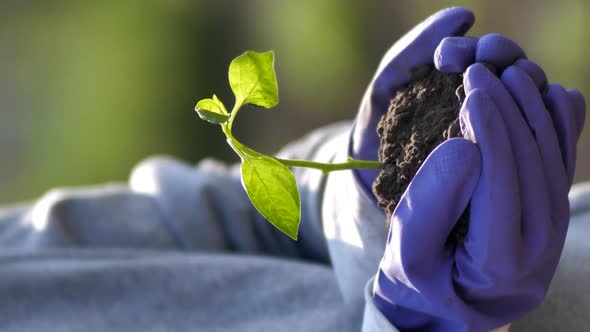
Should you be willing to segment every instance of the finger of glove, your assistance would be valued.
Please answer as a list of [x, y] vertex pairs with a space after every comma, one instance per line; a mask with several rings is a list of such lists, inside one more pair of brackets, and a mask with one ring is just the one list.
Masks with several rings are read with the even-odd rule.
[[472, 279], [471, 275], [477, 275], [476, 271], [470, 273], [468, 266], [472, 267], [472, 260], [481, 265], [493, 264], [496, 258], [512, 258], [518, 246], [520, 238], [520, 194], [518, 184], [518, 175], [516, 171], [516, 161], [512, 149], [507, 125], [495, 103], [489, 95], [480, 89], [470, 89], [460, 111], [460, 121], [464, 135], [477, 144], [481, 154], [482, 164], [481, 177], [472, 197], [469, 222], [469, 229], [463, 248], [458, 248], [458, 252], [464, 259], [461, 263], [466, 264], [463, 268], [467, 279]]
[[510, 39], [499, 34], [489, 34], [480, 38], [470, 37], [449, 37], [442, 40], [435, 52], [434, 62], [437, 69], [447, 73], [462, 73], [472, 64], [476, 62], [483, 62], [491, 64], [500, 70], [502, 70], [520, 58], [527, 57], [520, 46]]
[[[493, 101], [497, 108], [505, 124], [516, 163], [518, 178], [518, 183], [520, 188], [535, 188], [538, 178], [543, 178], [544, 174], [541, 165], [540, 155], [533, 136], [526, 121], [512, 97], [498, 77], [494, 75], [482, 64], [477, 63], [470, 66], [465, 73], [463, 82], [466, 94], [475, 89], [479, 89], [486, 93]], [[527, 209], [532, 207], [522, 207]]]
[[440, 145], [429, 155], [408, 186], [392, 216], [387, 251], [383, 259], [385, 266], [403, 266], [403, 273], [411, 280], [428, 273], [434, 268], [440, 267], [442, 261], [449, 261], [453, 254], [445, 247], [445, 243], [453, 227], [467, 206], [479, 178], [481, 166], [481, 159], [479, 151], [474, 143], [462, 138], [455, 138], [444, 142]]
[[539, 91], [530, 77], [522, 70], [514, 66], [509, 66], [501, 76], [502, 81], [519, 106], [536, 141], [536, 149], [530, 154], [540, 156], [540, 162], [543, 175], [537, 177], [535, 181], [521, 187], [521, 202], [523, 206], [523, 235], [526, 241], [539, 249], [545, 248], [552, 238], [556, 238], [553, 233], [553, 227], [567, 222], [568, 205], [567, 200], [568, 183], [559, 143], [551, 117], [545, 106]]
[[528, 76], [532, 79], [536, 86], [540, 91], [544, 91], [547, 87], [547, 78], [545, 73], [541, 67], [535, 63], [529, 60], [525, 59], [518, 59], [513, 65], [517, 67], [527, 73]]
[[475, 52], [475, 58], [476, 62], [482, 62], [492, 64], [500, 71], [512, 64], [519, 58], [526, 58], [526, 55], [522, 48], [516, 43], [510, 39], [500, 34], [493, 33], [484, 36], [480, 38], [477, 44]]
[[475, 62], [475, 50], [479, 39], [475, 37], [446, 37], [441, 42], [436, 49], [434, 55], [434, 63], [436, 68], [440, 71], [447, 73], [463, 73], [467, 67]]
[[577, 135], [577, 139], [579, 139], [584, 126], [586, 115], [586, 105], [584, 96], [576, 89], [568, 90], [573, 107], [576, 121]]
[[578, 131], [577, 132], [576, 116], [573, 103], [568, 92], [560, 84], [550, 84], [544, 97], [544, 101], [549, 111], [556, 130], [562, 156], [562, 160], [565, 168], [568, 180], [568, 187], [572, 184], [575, 170], [576, 154], [576, 147]]

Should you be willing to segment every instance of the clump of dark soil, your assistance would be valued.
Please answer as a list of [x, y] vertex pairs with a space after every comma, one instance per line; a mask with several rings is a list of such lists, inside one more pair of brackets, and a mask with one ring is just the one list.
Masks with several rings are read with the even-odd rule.
[[[385, 209], [389, 220], [402, 195], [412, 179], [426, 158], [439, 144], [453, 137], [462, 137], [459, 121], [459, 111], [464, 94], [461, 74], [445, 74], [433, 68], [429, 67], [421, 70], [419, 77], [407, 86], [398, 90], [396, 96], [392, 99], [387, 113], [380, 120], [377, 131], [381, 141], [379, 152], [379, 159], [383, 165], [380, 173], [373, 185], [373, 191], [378, 200], [379, 206]], [[462, 244], [468, 229], [468, 209], [466, 209], [449, 236], [449, 240]]]

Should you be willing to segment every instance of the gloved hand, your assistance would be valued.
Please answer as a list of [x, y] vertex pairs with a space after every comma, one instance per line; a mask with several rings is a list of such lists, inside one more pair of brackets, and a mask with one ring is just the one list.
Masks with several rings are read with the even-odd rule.
[[[458, 138], [449, 140], [437, 147], [425, 161], [405, 192], [392, 217], [387, 245], [374, 286], [374, 300], [381, 312], [401, 331], [488, 331], [519, 318], [534, 308], [542, 301], [555, 271], [563, 246], [569, 220], [568, 191], [573, 178], [575, 163], [575, 145], [582, 129], [585, 111], [584, 98], [575, 90], [566, 91], [559, 85], [547, 85], [545, 73], [533, 62], [521, 58], [512, 64], [515, 58], [525, 56], [517, 45], [500, 35], [490, 35], [480, 39], [454, 38], [444, 40], [437, 49], [436, 65], [439, 69], [459, 72], [469, 65], [464, 75], [466, 97], [460, 112], [461, 128], [466, 139]], [[462, 247], [447, 242], [448, 235], [470, 201], [469, 231]], [[482, 58], [497, 66], [502, 75], [498, 78], [482, 65], [469, 63]], [[497, 47], [488, 48], [488, 56], [477, 56], [491, 40], [501, 41]]]

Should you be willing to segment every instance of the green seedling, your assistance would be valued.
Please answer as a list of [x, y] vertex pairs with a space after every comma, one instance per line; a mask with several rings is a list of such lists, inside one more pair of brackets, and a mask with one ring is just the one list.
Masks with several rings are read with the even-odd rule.
[[248, 51], [232, 61], [229, 68], [229, 83], [235, 97], [235, 103], [230, 113], [216, 95], [210, 98], [200, 100], [194, 109], [202, 119], [212, 123], [220, 125], [229, 145], [241, 159], [241, 172], [242, 184], [250, 200], [256, 209], [271, 223], [281, 231], [293, 239], [297, 240], [300, 218], [301, 203], [297, 185], [294, 175], [288, 167], [304, 167], [316, 169], [324, 173], [340, 170], [346, 170], [358, 168], [378, 168], [382, 165], [376, 161], [369, 161], [357, 160], [351, 158], [341, 163], [322, 163], [305, 160], [280, 159], [260, 153], [244, 145], [235, 138], [232, 133], [232, 128], [235, 118], [242, 106], [247, 105], [253, 105], [265, 109], [275, 107], [278, 103], [278, 87], [274, 67], [274, 55], [272, 51], [261, 53]]

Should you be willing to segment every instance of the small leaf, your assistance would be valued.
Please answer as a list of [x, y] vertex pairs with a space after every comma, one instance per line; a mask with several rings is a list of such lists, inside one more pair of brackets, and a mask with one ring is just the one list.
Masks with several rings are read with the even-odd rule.
[[200, 118], [209, 122], [217, 124], [221, 124], [226, 122], [230, 118], [222, 102], [213, 94], [213, 99], [209, 98], [203, 99], [199, 101], [195, 107], [195, 110], [198, 114]]
[[274, 159], [264, 156], [254, 158], [244, 157], [241, 166], [242, 183], [252, 203], [259, 212], [278, 229], [296, 241], [300, 220], [300, 198], [294, 175], [287, 167]]
[[242, 55], [233, 60], [229, 68], [229, 82], [238, 104], [251, 104], [266, 108], [272, 108], [278, 104], [278, 89], [274, 67], [274, 52], [259, 53], [251, 51], [247, 51]]

